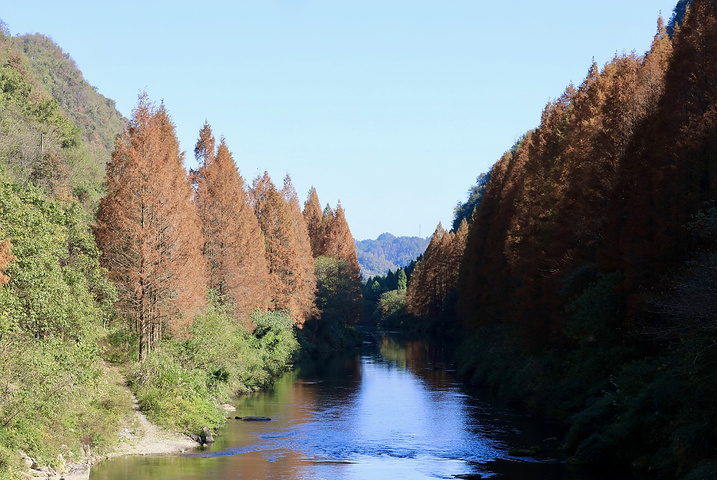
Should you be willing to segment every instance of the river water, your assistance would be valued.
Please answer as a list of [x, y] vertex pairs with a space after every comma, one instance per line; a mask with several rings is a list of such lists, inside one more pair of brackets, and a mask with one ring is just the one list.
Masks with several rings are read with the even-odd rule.
[[[603, 478], [568, 466], [557, 455], [557, 439], [526, 417], [496, 406], [466, 391], [445, 362], [444, 350], [420, 341], [405, 341], [386, 335], [368, 337], [360, 351], [300, 366], [281, 377], [270, 391], [235, 399], [236, 416], [267, 416], [271, 422], [254, 422], [230, 419], [211, 447], [182, 455], [126, 457], [100, 463], [92, 468], [90, 480], [149, 479], [206, 479], [350, 479], [354, 480], [399, 479], [505, 478], [516, 479], [591, 480]], [[540, 453], [534, 456], [511, 456], [509, 450], [534, 448], [540, 446]]]

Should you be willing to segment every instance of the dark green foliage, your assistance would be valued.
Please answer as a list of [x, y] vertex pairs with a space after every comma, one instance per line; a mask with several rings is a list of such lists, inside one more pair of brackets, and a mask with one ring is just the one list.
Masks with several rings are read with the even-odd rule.
[[360, 293], [360, 286], [356, 284], [344, 273], [350, 269], [348, 262], [330, 257], [317, 257], [315, 261], [315, 269], [317, 281], [317, 306], [321, 311], [321, 319], [328, 322], [340, 323], [345, 326], [353, 325], [360, 315], [360, 304], [357, 300]]
[[361, 269], [362, 276], [366, 278], [379, 275], [385, 275], [391, 270], [396, 270], [405, 266], [424, 252], [431, 238], [407, 237], [396, 237], [388, 233], [383, 233], [375, 240], [366, 240], [356, 241], [356, 251]]
[[667, 32], [672, 39], [675, 32], [675, 29], [682, 25], [686, 13], [688, 8], [692, 1], [693, 0], [679, 0], [673, 11], [673, 13], [668, 23], [667, 28]]
[[320, 316], [311, 319], [305, 323], [301, 331], [302, 353], [311, 355], [324, 351], [344, 350], [356, 345], [359, 339], [356, 331], [353, 327], [362, 315], [363, 300], [361, 296], [362, 290], [361, 284], [350, 277], [351, 266], [348, 262], [331, 257], [320, 256], [315, 259], [315, 271], [317, 283], [316, 305], [320, 311]]
[[416, 260], [412, 260], [405, 268], [399, 268], [395, 272], [390, 270], [383, 276], [370, 277], [362, 286], [364, 303], [363, 308], [363, 317], [365, 322], [369, 324], [381, 324], [385, 326], [387, 322], [393, 324], [400, 323], [405, 314], [406, 296], [406, 290], [417, 262], [421, 260], [422, 254]]
[[476, 184], [472, 186], [468, 193], [468, 198], [465, 203], [459, 202], [454, 210], [454, 219], [452, 225], [452, 231], [457, 231], [461, 223], [464, 219], [468, 222], [470, 222], [474, 211], [479, 205], [485, 191], [485, 189], [490, 179], [490, 172], [480, 174], [476, 180]]
[[404, 270], [403, 269], [399, 269], [396, 276], [397, 278], [397, 290], [401, 291], [402, 290], [406, 290], [407, 288], [407, 283], [408, 281], [407, 276]]

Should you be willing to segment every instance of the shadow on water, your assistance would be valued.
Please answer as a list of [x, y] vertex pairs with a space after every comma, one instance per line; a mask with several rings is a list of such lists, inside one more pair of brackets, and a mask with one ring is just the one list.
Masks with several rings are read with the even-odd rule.
[[[328, 357], [300, 365], [279, 379], [271, 390], [235, 399], [236, 416], [271, 416], [271, 422], [249, 422], [231, 419], [210, 448], [178, 456], [122, 458], [102, 463], [92, 468], [91, 480], [103, 480], [131, 478], [174, 479], [370, 479], [497, 478], [571, 480], [595, 480], [606, 477], [568, 466], [559, 453], [557, 439], [530, 419], [494, 405], [474, 394], [468, 393], [455, 378], [448, 362], [451, 349], [413, 340], [403, 340], [394, 335], [368, 336], [360, 351]], [[541, 450], [536, 455], [528, 451], [537, 447]], [[508, 455], [514, 453], [526, 453], [524, 457]]]

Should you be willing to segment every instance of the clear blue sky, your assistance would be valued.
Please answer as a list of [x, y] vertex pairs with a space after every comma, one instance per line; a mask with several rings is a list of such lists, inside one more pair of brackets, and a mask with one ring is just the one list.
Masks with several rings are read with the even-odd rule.
[[677, 0], [515, 0], [511, 2], [474, 0], [381, 0], [145, 1], [106, 2], [96, 1], [7, 1], [0, 9], [0, 16], [14, 34], [39, 32], [51, 37], [75, 60], [88, 82], [104, 95], [115, 100], [120, 111], [128, 118], [140, 92], [145, 89], [154, 101], [163, 101], [175, 121], [182, 148], [187, 151], [187, 166], [194, 166], [193, 149], [200, 127], [208, 120], [217, 136], [224, 136], [247, 183], [266, 169], [278, 186], [289, 172], [303, 202], [310, 187], [315, 186], [322, 204], [341, 202], [356, 239], [374, 238], [383, 233], [430, 236], [439, 221], [449, 227], [456, 202], [465, 200], [467, 190], [526, 130], [536, 127], [545, 104], [562, 93], [569, 82], [581, 83], [594, 57], [600, 66], [622, 51], [646, 52], [653, 37], [660, 11], [668, 21]]

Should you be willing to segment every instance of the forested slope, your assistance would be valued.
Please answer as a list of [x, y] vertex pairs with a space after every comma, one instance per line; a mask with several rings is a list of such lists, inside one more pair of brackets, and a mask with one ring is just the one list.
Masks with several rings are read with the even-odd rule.
[[660, 19], [651, 49], [643, 55], [620, 53], [602, 67], [593, 62], [582, 84], [570, 86], [544, 109], [539, 126], [529, 132], [491, 168], [471, 218], [462, 258], [457, 260], [452, 248], [459, 233], [460, 209], [452, 232], [438, 230], [408, 285], [407, 310], [418, 317], [429, 318], [449, 331], [453, 326], [453, 307], [471, 337], [463, 342], [460, 353], [461, 373], [472, 381], [491, 388], [501, 398], [565, 427], [564, 447], [572, 462], [630, 470], [640, 478], [717, 478], [717, 420], [714, 415], [716, 344], [715, 260], [717, 256], [717, 60], [717, 4], [708, 0], [680, 1], [667, 28]]
[[114, 147], [114, 138], [126, 127], [127, 121], [114, 107], [114, 102], [104, 97], [88, 84], [69, 55], [48, 38], [40, 34], [11, 36], [7, 30], [0, 32], [0, 88], [2, 95], [0, 102], [1, 119], [0, 128], [0, 160], [13, 180], [23, 183], [32, 183], [53, 195], [60, 193], [76, 196], [89, 209], [95, 208], [102, 193], [105, 166]]
[[717, 198], [715, 111], [717, 107], [715, 47], [717, 43], [717, 8], [712, 1], [694, 0], [671, 40], [661, 22], [651, 48], [645, 55], [620, 54], [601, 68], [593, 63], [581, 85], [570, 86], [544, 109], [539, 128], [528, 133], [518, 148], [506, 153], [492, 168], [482, 201], [472, 220], [460, 271], [458, 312], [475, 337], [463, 346], [463, 371], [476, 381], [492, 386], [503, 397], [561, 423], [567, 428], [565, 447], [574, 462], [627, 467], [643, 478], [713, 478], [716, 472], [717, 424], [713, 415], [717, 386], [712, 372], [715, 360], [714, 259], [717, 251], [714, 202]]

